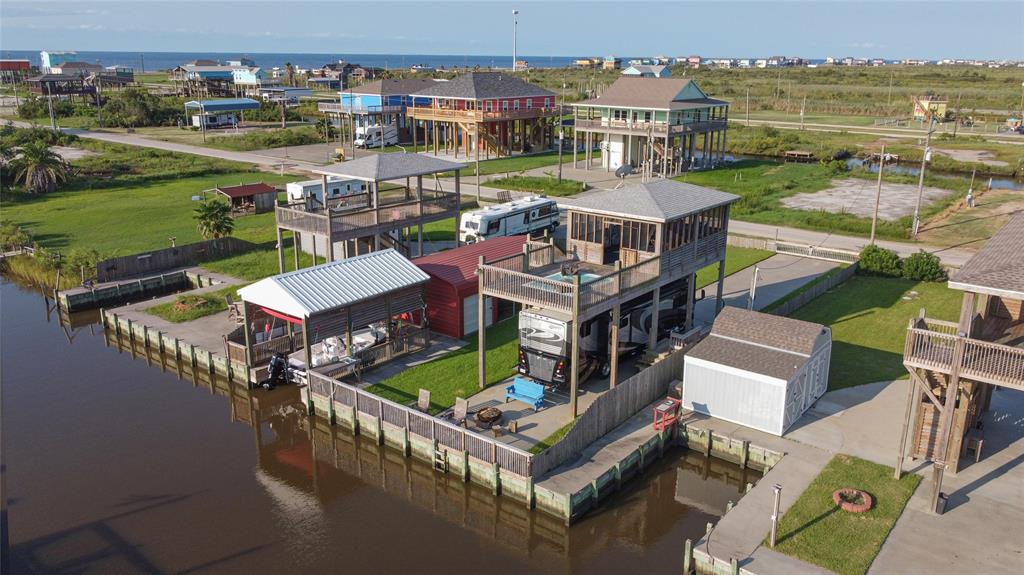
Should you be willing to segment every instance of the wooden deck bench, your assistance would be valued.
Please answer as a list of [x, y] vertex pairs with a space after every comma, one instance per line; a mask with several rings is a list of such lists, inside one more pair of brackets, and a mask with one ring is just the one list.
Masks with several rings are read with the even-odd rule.
[[509, 400], [518, 400], [533, 406], [534, 411], [539, 410], [544, 401], [544, 386], [524, 378], [520, 377], [516, 377], [511, 384], [506, 387], [506, 392], [505, 401], [507, 404]]

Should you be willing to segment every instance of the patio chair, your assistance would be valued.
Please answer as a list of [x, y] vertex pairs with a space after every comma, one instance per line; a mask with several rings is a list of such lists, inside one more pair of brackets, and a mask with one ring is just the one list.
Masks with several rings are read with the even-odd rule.
[[456, 424], [465, 427], [468, 413], [468, 400], [466, 399], [457, 397], [455, 401], [451, 418], [452, 422]]
[[424, 389], [420, 388], [418, 394], [418, 399], [416, 404], [416, 408], [420, 411], [426, 413], [429, 411], [431, 395], [429, 390]]
[[236, 324], [240, 324], [244, 323], [244, 319], [240, 302], [234, 302], [233, 298], [231, 294], [225, 294], [225, 300], [228, 308], [229, 318], [234, 320]]

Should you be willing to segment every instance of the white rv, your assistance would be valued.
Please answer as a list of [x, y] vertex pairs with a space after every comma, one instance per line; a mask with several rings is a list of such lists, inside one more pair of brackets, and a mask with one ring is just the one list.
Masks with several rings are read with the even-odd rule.
[[356, 136], [354, 143], [357, 147], [366, 148], [374, 148], [397, 144], [399, 143], [398, 130], [396, 124], [385, 124], [387, 125], [360, 126], [356, 128]]
[[[322, 205], [323, 201], [322, 179], [308, 180], [288, 183], [286, 187], [289, 201], [301, 201], [311, 198], [315, 198], [316, 202]], [[366, 183], [359, 180], [349, 180], [338, 178], [328, 178], [328, 196], [329, 200], [360, 194], [366, 192]]]
[[[569, 381], [567, 369], [571, 355], [571, 316], [553, 310], [529, 309], [519, 313], [519, 336], [518, 373], [542, 383], [558, 387]], [[580, 381], [584, 381], [595, 372], [606, 378], [610, 373], [609, 340], [611, 314], [605, 313], [581, 323], [578, 354]], [[642, 353], [648, 345], [652, 325], [651, 294], [646, 294], [621, 305], [617, 350], [620, 357]], [[663, 286], [659, 303], [658, 329], [660, 338], [667, 336], [670, 330], [685, 323], [687, 286], [685, 278]], [[581, 279], [585, 283], [592, 280], [585, 274]], [[550, 277], [556, 279], [565, 281], [565, 277]]]
[[534, 234], [547, 230], [554, 230], [559, 224], [559, 209], [555, 201], [544, 196], [533, 196], [510, 202], [486, 207], [464, 213], [461, 217], [460, 226], [460, 240], [465, 243], [472, 243], [495, 237]]

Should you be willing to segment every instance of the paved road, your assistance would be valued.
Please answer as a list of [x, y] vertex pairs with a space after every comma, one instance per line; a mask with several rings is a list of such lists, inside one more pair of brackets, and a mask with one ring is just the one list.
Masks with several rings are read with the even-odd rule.
[[[749, 126], [769, 126], [782, 129], [802, 129], [808, 131], [857, 133], [887, 137], [920, 139], [925, 137], [926, 133], [923, 129], [903, 128], [889, 128], [882, 126], [859, 126], [836, 124], [814, 123], [804, 123], [802, 128], [799, 121], [787, 121], [760, 119], [749, 119]], [[964, 135], [978, 136], [985, 140], [1000, 143], [1024, 145], [1024, 138], [1012, 135], [963, 132]], [[729, 118], [732, 123], [747, 125], [748, 121], [742, 117]]]
[[[118, 134], [64, 128], [65, 132], [87, 138], [133, 146], [152, 148], [248, 163], [276, 170], [281, 168], [282, 158], [255, 152], [240, 152], [221, 150], [192, 145], [160, 141], [146, 138], [140, 135]], [[864, 238], [843, 236], [820, 232], [773, 226], [733, 220], [730, 224], [730, 233], [812, 245], [858, 251], [867, 243]], [[954, 248], [943, 248], [921, 244], [884, 241], [878, 241], [880, 246], [897, 251], [903, 257], [922, 249], [937, 254], [945, 264], [959, 267], [972, 255], [974, 251]], [[303, 160], [286, 159], [284, 169], [291, 171], [307, 171], [322, 165]], [[461, 193], [467, 197], [477, 197], [478, 191], [474, 176], [462, 178]], [[590, 170], [592, 182], [596, 187], [610, 186], [615, 182], [605, 178], [602, 169]], [[498, 199], [501, 190], [481, 185], [479, 192], [480, 197], [493, 200]], [[440, 180], [440, 189], [454, 192], [454, 180]], [[558, 198], [559, 203], [569, 205], [574, 201], [570, 198]], [[29, 123], [14, 121], [14, 126], [29, 127]], [[528, 195], [523, 193], [511, 192], [513, 198]], [[566, 167], [573, 174], [587, 172]], [[429, 180], [424, 184], [430, 187], [435, 186]]]
[[[749, 303], [750, 287], [755, 267], [758, 267], [758, 285], [755, 294], [754, 309], [759, 310], [813, 280], [820, 275], [839, 265], [826, 261], [778, 254], [726, 277], [724, 282], [723, 299], [726, 305], [747, 308]], [[715, 296], [717, 289], [717, 281], [703, 288], [706, 298], [698, 302], [693, 313], [696, 320], [711, 324], [715, 316]]]

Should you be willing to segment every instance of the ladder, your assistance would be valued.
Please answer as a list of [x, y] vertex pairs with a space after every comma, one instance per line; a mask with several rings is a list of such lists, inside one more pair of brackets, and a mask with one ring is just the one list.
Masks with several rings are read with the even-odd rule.
[[433, 465], [435, 470], [447, 473], [449, 469], [448, 458], [448, 454], [447, 450], [435, 445]]

